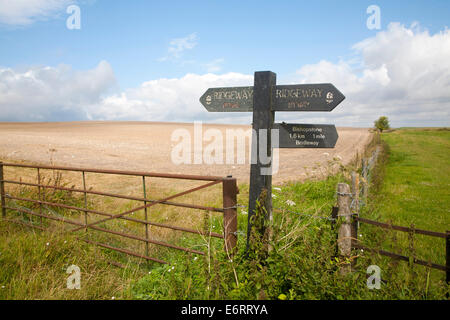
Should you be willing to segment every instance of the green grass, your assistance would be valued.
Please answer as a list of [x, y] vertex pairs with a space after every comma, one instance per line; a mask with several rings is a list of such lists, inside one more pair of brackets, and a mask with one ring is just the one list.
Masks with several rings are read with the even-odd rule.
[[388, 162], [385, 170], [383, 187], [379, 191], [379, 203], [378, 208], [383, 218], [391, 219], [393, 222], [408, 225], [413, 224], [418, 228], [426, 229], [444, 232], [450, 229], [450, 211], [449, 207], [450, 199], [450, 131], [438, 130], [404, 129], [390, 133], [382, 134], [382, 139], [389, 145], [390, 151]]
[[[29, 228], [7, 222], [2, 220], [0, 226], [0, 299], [17, 300], [88, 299], [108, 300], [113, 298], [120, 299], [130, 298], [129, 285], [132, 279], [142, 276], [143, 272], [136, 264], [129, 264], [127, 269], [120, 269], [108, 263], [110, 257], [108, 253], [78, 240], [71, 234], [62, 234], [56, 229], [50, 232], [35, 231]], [[67, 289], [67, 268], [72, 265], [79, 266], [81, 273], [81, 289]]]
[[[450, 217], [448, 205], [450, 201], [449, 183], [450, 179], [450, 131], [443, 129], [418, 129], [404, 128], [380, 135], [385, 146], [381, 161], [382, 165], [377, 167], [374, 178], [375, 185], [371, 192], [369, 204], [362, 212], [363, 217], [402, 226], [441, 232], [445, 232], [450, 229]], [[361, 231], [366, 237], [365, 241], [389, 251], [442, 265], [445, 265], [445, 239], [396, 231], [382, 230], [375, 227], [362, 224]], [[381, 258], [375, 261], [389, 269], [389, 274], [396, 273], [402, 275], [406, 278], [411, 277], [426, 279], [434, 283], [441, 283], [445, 277], [445, 272], [402, 262], [396, 263], [387, 258]]]

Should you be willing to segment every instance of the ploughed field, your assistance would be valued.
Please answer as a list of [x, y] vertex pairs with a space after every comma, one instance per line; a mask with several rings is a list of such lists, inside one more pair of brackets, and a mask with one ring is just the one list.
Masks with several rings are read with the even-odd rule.
[[[203, 137], [203, 157], [197, 157], [197, 162], [201, 158], [201, 163], [195, 163], [194, 151], [199, 149], [199, 143], [195, 144], [193, 123], [132, 122], [95, 122], [16, 123], [0, 123], [0, 161], [24, 162], [49, 165], [126, 170], [223, 176], [232, 175], [241, 183], [248, 183], [250, 167], [249, 152], [250, 146], [247, 139], [245, 147], [245, 165], [236, 160], [237, 152], [237, 139], [234, 143], [234, 159], [227, 164], [226, 146], [227, 142], [227, 129], [241, 136], [252, 127], [245, 125], [204, 124], [199, 137]], [[339, 162], [345, 165], [351, 161], [357, 153], [361, 153], [364, 147], [370, 140], [371, 134], [367, 128], [355, 128], [337, 127], [339, 138], [334, 149], [279, 149], [279, 171], [272, 176], [275, 184], [293, 180], [303, 180], [309, 177], [320, 177], [329, 173], [330, 161]], [[187, 143], [186, 133], [190, 134], [190, 150], [181, 148], [182, 137], [172, 141], [172, 135], [177, 128], [180, 136], [184, 136]], [[185, 163], [179, 164], [174, 163], [172, 155], [174, 148], [178, 156], [185, 155]], [[213, 164], [205, 163], [204, 158], [206, 154], [213, 156]], [[223, 146], [223, 154], [212, 144], [213, 141]]]

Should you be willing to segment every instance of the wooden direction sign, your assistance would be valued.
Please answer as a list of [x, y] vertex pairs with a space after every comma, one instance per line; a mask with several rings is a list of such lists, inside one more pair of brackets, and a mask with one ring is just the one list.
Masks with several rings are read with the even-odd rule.
[[297, 124], [275, 123], [272, 129], [279, 129], [279, 148], [334, 148], [338, 138], [337, 130], [334, 125]]
[[288, 85], [284, 85], [276, 86], [272, 95], [274, 100], [273, 111], [323, 111], [328, 112], [332, 110], [345, 99], [345, 96], [331, 84], [327, 83], [323, 84], [310, 84]]
[[200, 99], [200, 101], [209, 112], [249, 112], [253, 111], [253, 87], [232, 87], [228, 88], [212, 88], [208, 89], [205, 93]]
[[[279, 124], [274, 124], [275, 111], [323, 111], [327, 112], [331, 111], [345, 99], [344, 95], [330, 83], [317, 84], [276, 85], [276, 74], [269, 71], [263, 72], [255, 72], [254, 87], [209, 88], [199, 100], [209, 112], [253, 112], [253, 122], [252, 127], [254, 131], [252, 145], [257, 146], [257, 152], [251, 154], [257, 158], [251, 160], [247, 239], [247, 250], [249, 246], [249, 242], [252, 225], [252, 217], [255, 213], [257, 201], [265, 207], [266, 219], [271, 219], [272, 205], [272, 154], [271, 129], [279, 129], [279, 148], [334, 148], [338, 137], [335, 125]], [[263, 164], [259, 156], [262, 152], [267, 155], [269, 162]], [[268, 142], [264, 147], [259, 144], [260, 138]]]
[[[272, 111], [331, 111], [345, 99], [344, 95], [331, 84], [325, 83], [323, 84], [313, 84], [281, 85], [275, 86], [272, 90]], [[228, 88], [209, 88], [199, 100], [209, 112], [249, 112], [253, 111], [253, 87], [232, 87]]]

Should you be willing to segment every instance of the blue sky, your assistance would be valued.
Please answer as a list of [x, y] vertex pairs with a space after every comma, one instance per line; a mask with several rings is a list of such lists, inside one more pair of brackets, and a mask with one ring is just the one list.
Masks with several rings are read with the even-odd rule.
[[[105, 1], [32, 0], [29, 5], [38, 8], [27, 8], [27, 2], [15, 9], [11, 1], [0, 0], [0, 67], [22, 76], [28, 71], [35, 72], [41, 82], [49, 78], [43, 74], [45, 68], [53, 68], [59, 82], [76, 77], [78, 83], [94, 81], [89, 88], [79, 87], [75, 93], [78, 97], [88, 91], [84, 99], [70, 98], [46, 109], [45, 100], [34, 108], [26, 106], [21, 118], [5, 110], [19, 105], [24, 97], [34, 91], [20, 83], [0, 77], [0, 84], [18, 91], [0, 91], [0, 120], [31, 121], [81, 120], [86, 119], [127, 120], [148, 120], [186, 121], [201, 120], [217, 122], [247, 122], [249, 118], [238, 114], [235, 118], [213, 115], [203, 115], [200, 103], [192, 97], [180, 104], [181, 96], [173, 101], [162, 101], [152, 96], [162, 91], [173, 92], [175, 88], [160, 79], [172, 79], [181, 83], [188, 82], [182, 91], [197, 80], [199, 97], [207, 84], [250, 84], [253, 71], [268, 70], [277, 72], [279, 84], [319, 80], [327, 82], [339, 81], [350, 86], [352, 78], [361, 85], [365, 72], [381, 74], [383, 64], [393, 67], [385, 72], [393, 82], [392, 70], [402, 63], [401, 56], [388, 56], [386, 62], [374, 60], [374, 52], [385, 52], [377, 45], [390, 45], [379, 33], [397, 44], [401, 33], [408, 39], [410, 30], [418, 42], [427, 35], [433, 43], [448, 41], [447, 28], [450, 21], [450, 1], [192, 1]], [[448, 125], [449, 97], [440, 91], [434, 102], [429, 96], [423, 103], [430, 108], [439, 103], [438, 122], [430, 117], [421, 121], [421, 115], [430, 111], [419, 105], [414, 107], [420, 116], [402, 122], [402, 108], [391, 111], [386, 106], [393, 101], [374, 101], [379, 109], [402, 125]], [[373, 119], [352, 116], [360, 100], [352, 98], [370, 90], [370, 84], [366, 83], [358, 92], [343, 92], [349, 100], [348, 111], [332, 116], [340, 125], [371, 126]], [[418, 70], [425, 74], [438, 73], [443, 92], [448, 89], [449, 67], [431, 52], [425, 52], [404, 64], [420, 61], [420, 65], [439, 64], [434, 70]], [[81, 30], [70, 30], [65, 26], [68, 15], [65, 10], [71, 3], [80, 7]], [[375, 4], [381, 9], [381, 30], [369, 30], [365, 24], [369, 16], [366, 12], [367, 6]], [[177, 116], [176, 110], [186, 110], [185, 103], [196, 104], [192, 113]], [[158, 103], [167, 103], [162, 116], [157, 116]], [[355, 44], [371, 40], [373, 44], [355, 50]], [[325, 120], [325, 115], [316, 116], [308, 115], [310, 120]], [[340, 66], [349, 74], [345, 80], [341, 79]], [[56, 88], [55, 96], [67, 95], [66, 91]], [[387, 89], [382, 75], [376, 80]], [[184, 77], [189, 74], [200, 76], [195, 80]], [[166, 111], [172, 103], [177, 104], [172, 111]], [[388, 92], [380, 87], [378, 95]], [[148, 82], [158, 82], [158, 89]], [[435, 36], [440, 33], [445, 35], [438, 40]], [[414, 88], [400, 88], [398, 92], [409, 90]], [[118, 108], [117, 113], [110, 112], [111, 108]], [[91, 77], [101, 77], [97, 83]], [[305, 70], [305, 66], [311, 66], [312, 70]], [[400, 55], [401, 47], [395, 51]]]

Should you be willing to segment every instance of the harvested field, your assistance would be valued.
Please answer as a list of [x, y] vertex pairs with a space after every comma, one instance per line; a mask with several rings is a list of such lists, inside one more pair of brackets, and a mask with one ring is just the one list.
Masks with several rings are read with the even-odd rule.
[[[175, 165], [171, 159], [172, 149], [179, 141], [171, 141], [172, 132], [177, 129], [187, 129], [193, 138], [194, 125], [189, 123], [133, 122], [96, 122], [13, 123], [0, 123], [0, 159], [4, 161], [19, 161], [50, 165], [128, 170], [224, 176], [232, 175], [238, 179], [239, 183], [248, 182], [250, 168], [248, 156], [248, 143], [245, 164], [187, 164]], [[277, 184], [291, 180], [302, 180], [308, 177], [320, 176], [325, 173], [328, 162], [337, 156], [345, 165], [353, 159], [357, 152], [361, 152], [370, 139], [371, 134], [367, 128], [342, 128], [338, 128], [339, 139], [334, 149], [279, 149], [280, 159], [279, 172], [273, 176], [273, 182]], [[249, 130], [250, 126], [240, 125], [203, 124], [203, 132], [209, 129], [217, 129], [221, 131], [225, 140], [225, 129], [238, 129]], [[203, 148], [210, 143], [206, 141]]]

